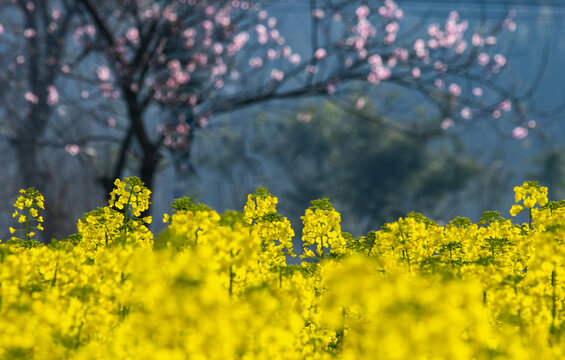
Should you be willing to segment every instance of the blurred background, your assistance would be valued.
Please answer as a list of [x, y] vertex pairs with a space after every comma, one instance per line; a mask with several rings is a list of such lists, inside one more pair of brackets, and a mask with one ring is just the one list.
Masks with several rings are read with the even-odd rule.
[[152, 190], [153, 231], [162, 229], [162, 216], [174, 198], [188, 196], [221, 212], [227, 209], [242, 210], [248, 194], [261, 185], [279, 198], [279, 212], [288, 217], [299, 235], [301, 216], [313, 200], [327, 196], [342, 215], [342, 229], [358, 236], [415, 210], [442, 224], [459, 215], [476, 221], [485, 210], [498, 210], [505, 218], [513, 201], [513, 187], [533, 179], [550, 188], [550, 201], [565, 198], [564, 124], [565, 90], [563, 64], [565, 53], [565, 6], [559, 1], [515, 1], [507, 0], [455, 2], [444, 0], [367, 1], [305, 0], [232, 1], [100, 0], [0, 0], [0, 239], [8, 239], [12, 208], [19, 189], [33, 186], [46, 196], [44, 242], [76, 233], [76, 221], [86, 212], [106, 204], [106, 197], [116, 177], [139, 176]]

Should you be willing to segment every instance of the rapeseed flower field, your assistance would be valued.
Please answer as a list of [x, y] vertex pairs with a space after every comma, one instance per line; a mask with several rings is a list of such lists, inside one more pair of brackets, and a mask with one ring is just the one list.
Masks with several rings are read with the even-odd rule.
[[[565, 293], [565, 202], [548, 202], [547, 189], [531, 181], [515, 188], [515, 205], [509, 210], [512, 217], [525, 210], [530, 221], [520, 225], [496, 212], [486, 212], [476, 224], [465, 218], [456, 218], [443, 227], [415, 212], [357, 239], [340, 230], [340, 215], [327, 199], [314, 200], [303, 216], [302, 250], [293, 248], [294, 232], [289, 221], [277, 212], [278, 199], [262, 188], [249, 196], [243, 212], [229, 211], [221, 215], [205, 205], [193, 203], [189, 198], [174, 200], [171, 213], [163, 216], [167, 229], [156, 237], [146, 227], [153, 219], [142, 215], [149, 205], [150, 192], [138, 178], [117, 179], [107, 206], [86, 214], [77, 222], [77, 235], [45, 245], [34, 240], [34, 234], [42, 230], [43, 196], [33, 189], [23, 190], [15, 205], [13, 237], [0, 245], [0, 359], [411, 359], [559, 359], [565, 352], [564, 311]], [[286, 261], [300, 252], [301, 265], [290, 265]]]

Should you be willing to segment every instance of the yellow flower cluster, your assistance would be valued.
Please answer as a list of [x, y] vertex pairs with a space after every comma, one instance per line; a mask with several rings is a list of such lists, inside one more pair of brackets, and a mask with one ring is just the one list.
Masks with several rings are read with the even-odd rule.
[[[532, 209], [535, 205], [537, 203], [542, 207], [548, 203], [548, 188], [546, 187], [539, 186], [536, 181], [528, 181], [524, 182], [522, 186], [514, 188], [515, 194], [515, 200], [516, 204], [512, 206], [510, 213], [512, 216], [516, 216], [519, 213], [525, 208]], [[521, 201], [523, 201], [523, 206], [518, 204]]]
[[[346, 241], [342, 234], [340, 224], [341, 220], [341, 216], [333, 207], [329, 200], [325, 198], [324, 199], [311, 201], [312, 206], [306, 210], [305, 215], [301, 217], [304, 226], [303, 231], [302, 240], [305, 247], [301, 258], [324, 258], [326, 253], [333, 255], [343, 254], [345, 250]], [[307, 247], [315, 244], [316, 253]]]
[[149, 208], [149, 198], [150, 192], [138, 178], [133, 177], [115, 181], [116, 188], [110, 194], [109, 206], [92, 211], [84, 215], [84, 219], [78, 221], [77, 227], [80, 240], [78, 243], [89, 255], [93, 255], [99, 247], [130, 243], [139, 247], [151, 247], [153, 235], [145, 225], [151, 223], [151, 217], [137, 218]]
[[[114, 183], [116, 187], [110, 194], [109, 206], [114, 207], [119, 210], [123, 210], [127, 216], [131, 208], [133, 216], [138, 217], [146, 210], [149, 208], [149, 200], [151, 192], [150, 190], [146, 188], [139, 178], [135, 177], [125, 178], [124, 180], [116, 179]], [[151, 221], [151, 217], [143, 220], [149, 224]]]
[[14, 236], [11, 240], [13, 242], [33, 240], [35, 234], [34, 230], [43, 230], [42, 224], [43, 222], [43, 217], [39, 213], [39, 209], [44, 210], [44, 196], [33, 188], [25, 189], [20, 190], [20, 194], [14, 204], [16, 209], [12, 215], [12, 217], [17, 219], [18, 224], [22, 224], [23, 228], [17, 229], [10, 227], [9, 230], [12, 235], [19, 231], [24, 233], [23, 239]]
[[[357, 239], [340, 231], [339, 214], [326, 199], [314, 201], [304, 216], [303, 246], [317, 246], [308, 262], [290, 266], [285, 258], [292, 255], [292, 229], [288, 220], [276, 212], [277, 199], [262, 188], [250, 196], [243, 213], [232, 211], [220, 214], [185, 197], [173, 203], [174, 214], [164, 216], [169, 227], [154, 240], [139, 218], [150, 199], [139, 200], [145, 189], [137, 180], [121, 180], [109, 206], [88, 214], [78, 223], [79, 235], [48, 245], [25, 246], [23, 242], [0, 244], [0, 359], [376, 359], [560, 359], [565, 351], [565, 202], [543, 202], [543, 190], [525, 192], [526, 197], [535, 198], [540, 207], [532, 209], [532, 226], [514, 224], [496, 212], [486, 212], [476, 225], [466, 218], [456, 218], [444, 227], [415, 212]], [[111, 207], [122, 203], [123, 209]]]

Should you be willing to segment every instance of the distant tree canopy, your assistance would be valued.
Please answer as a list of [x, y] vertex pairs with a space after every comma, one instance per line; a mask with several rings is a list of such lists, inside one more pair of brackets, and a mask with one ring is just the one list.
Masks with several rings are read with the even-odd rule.
[[378, 123], [362, 118], [363, 114], [371, 114], [371, 104], [359, 111], [360, 118], [329, 103], [322, 106], [314, 105], [299, 112], [296, 118], [278, 122], [265, 122], [257, 124], [256, 149], [267, 149], [266, 153], [289, 179], [292, 185], [284, 197], [285, 201], [293, 203], [293, 208], [302, 209], [311, 200], [327, 196], [348, 219], [344, 219], [362, 232], [386, 221], [390, 221], [411, 211], [426, 209], [430, 216], [451, 216], [456, 205], [452, 201], [457, 192], [482, 173], [483, 167], [477, 160], [458, 153], [455, 144], [436, 128], [433, 121], [424, 121], [421, 126], [414, 128], [408, 133], [396, 128], [387, 128]]
[[[15, 148], [21, 178], [26, 186], [36, 185], [42, 192], [52, 181], [45, 174], [56, 166], [49, 156], [40, 162], [42, 147], [63, 149], [84, 167], [83, 173], [107, 195], [112, 188], [113, 180], [127, 174], [139, 176], [150, 189], [154, 187], [155, 175], [168, 162], [180, 168], [190, 162], [193, 134], [226, 112], [280, 100], [289, 108], [291, 99], [322, 98], [354, 110], [360, 100], [349, 97], [351, 86], [365, 86], [367, 97], [374, 98], [389, 84], [402, 90], [405, 106], [415, 107], [422, 102], [435, 109], [434, 131], [464, 131], [472, 118], [502, 119], [493, 124], [493, 131], [523, 139], [534, 126], [527, 117], [535, 85], [518, 94], [510, 76], [503, 75], [511, 62], [509, 47], [501, 39], [511, 36], [517, 27], [512, 14], [472, 25], [455, 11], [446, 11], [446, 19], [443, 23], [407, 22], [405, 11], [392, 0], [370, 2], [360, 1], [310, 0], [305, 10], [308, 21], [299, 25], [307, 45], [290, 43], [269, 6], [250, 1], [80, 0], [0, 0], [0, 50], [3, 54], [0, 77], [14, 92], [2, 99], [7, 116], [0, 120], [1, 133]], [[413, 147], [424, 139], [410, 132], [403, 132], [390, 139], [375, 129], [371, 146], [358, 151], [380, 152], [360, 171], [370, 178], [382, 168], [373, 164], [389, 154], [397, 157], [388, 161], [419, 169], [423, 160]], [[365, 115], [385, 127], [394, 127], [398, 117], [388, 115], [386, 103], [381, 103], [377, 113]], [[375, 184], [386, 187], [393, 180], [383, 173]], [[408, 129], [419, 120], [407, 115], [403, 129]], [[411, 145], [414, 151], [384, 151]], [[325, 122], [319, 121], [318, 136], [324, 136]], [[388, 169], [388, 174], [404, 175], [399, 169]], [[347, 139], [337, 138], [329, 142], [342, 144]], [[368, 183], [364, 191], [378, 191]], [[499, 123], [509, 124], [509, 129], [501, 129]], [[396, 180], [408, 184], [409, 179]]]

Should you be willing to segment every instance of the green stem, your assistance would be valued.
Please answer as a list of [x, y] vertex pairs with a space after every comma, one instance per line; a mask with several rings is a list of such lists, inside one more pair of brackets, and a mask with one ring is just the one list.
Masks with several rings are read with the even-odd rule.
[[26, 219], [25, 224], [26, 222], [25, 232], [24, 241], [28, 241], [29, 237], [29, 221], [30, 209], [28, 206], [26, 213]]
[[54, 287], [56, 284], [58, 268], [58, 263], [57, 261], [56, 265], [53, 278], [51, 282], [51, 287]]
[[551, 329], [552, 333], [553, 333], [555, 329], [556, 307], [556, 272], [554, 269], [551, 274], [552, 295], [552, 318]]
[[229, 294], [231, 298], [233, 291], [233, 283], [234, 275], [233, 268], [233, 264], [231, 264], [230, 266], [230, 270], [229, 277], [230, 275], [229, 290]]
[[[233, 271], [233, 264], [234, 263], [230, 264], [229, 271], [230, 280], [229, 285], [229, 294], [230, 298], [231, 298], [233, 291], [233, 285], [234, 275], [235, 275]], [[230, 255], [233, 261], [234, 254], [233, 256], [233, 250], [230, 250]]]
[[530, 207], [529, 212], [529, 227], [531, 231], [533, 229], [532, 220], [532, 210]]

